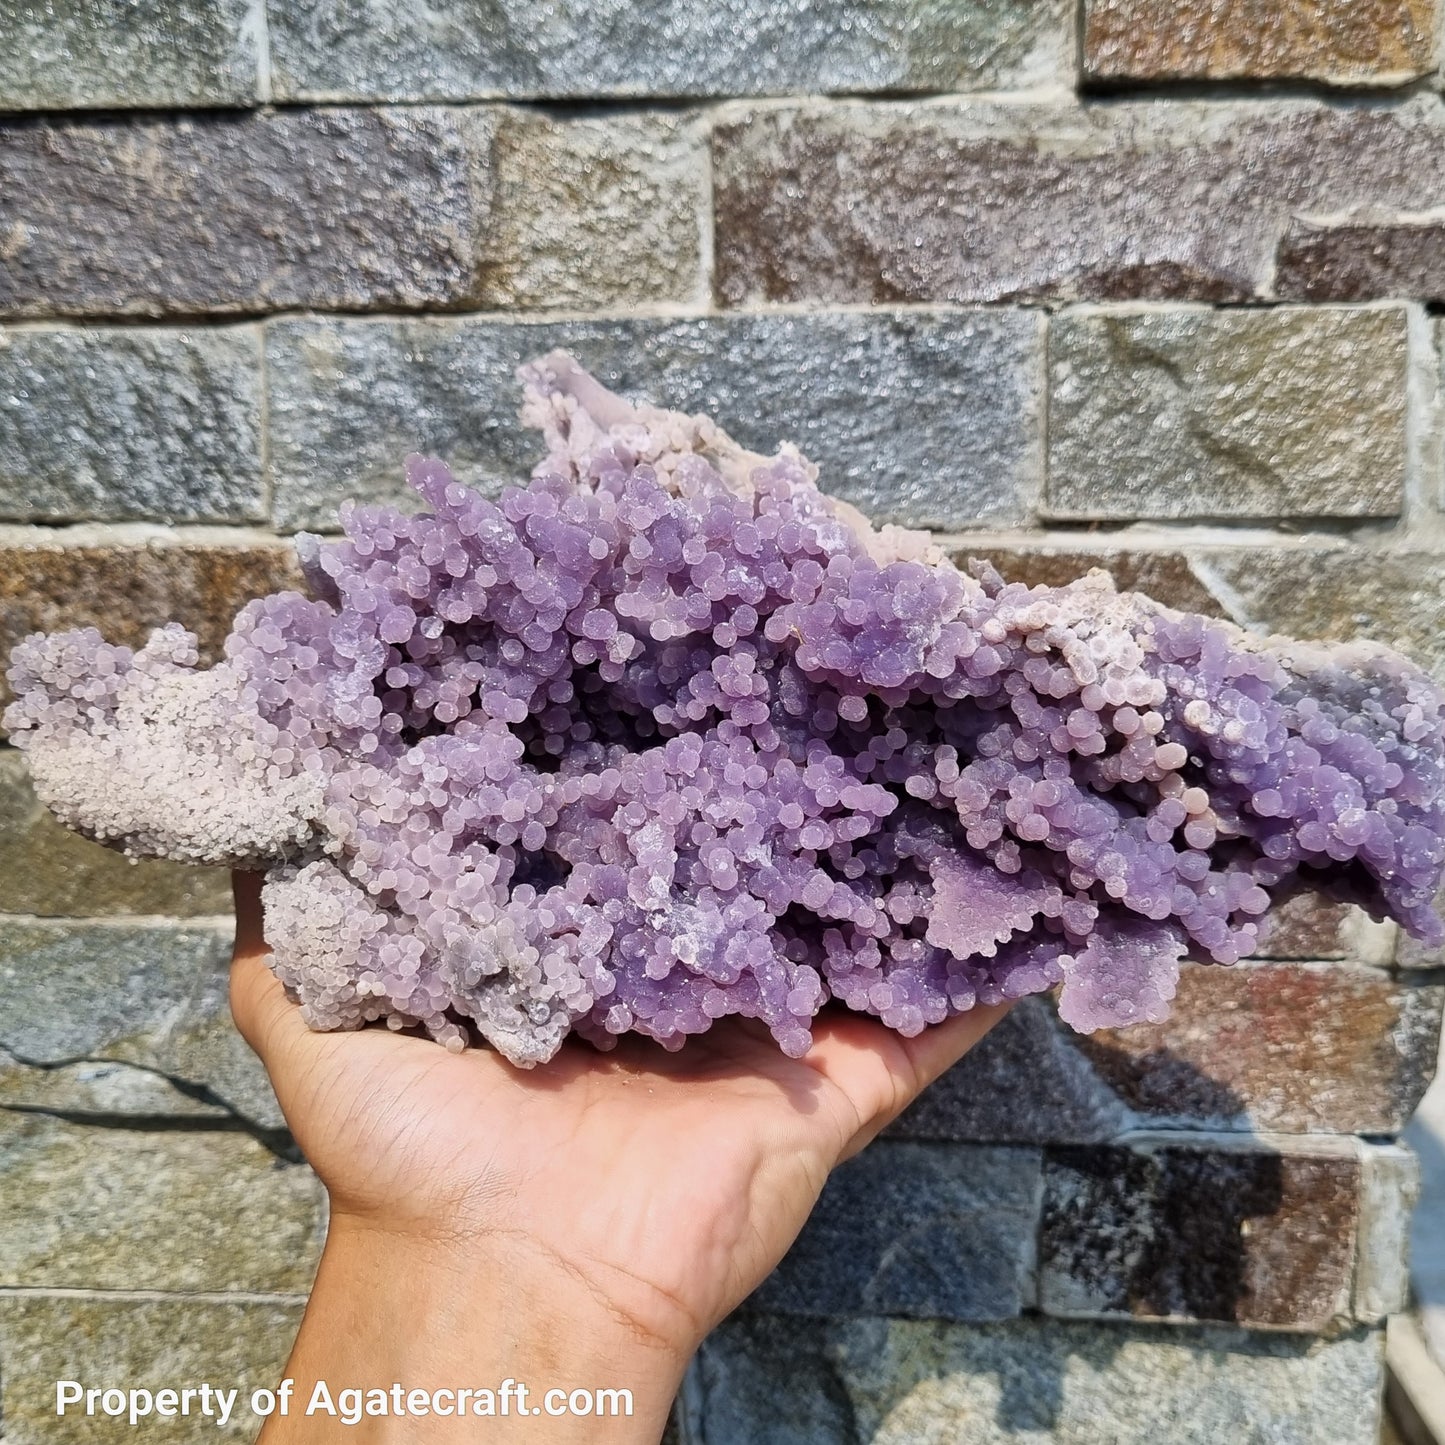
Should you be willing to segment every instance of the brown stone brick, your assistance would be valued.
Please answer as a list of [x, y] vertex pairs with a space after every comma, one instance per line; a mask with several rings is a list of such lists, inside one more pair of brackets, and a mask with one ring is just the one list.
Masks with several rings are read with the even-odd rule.
[[1275, 248], [1295, 215], [1368, 208], [1388, 212], [1428, 210], [1445, 202], [1445, 138], [1437, 102], [1419, 97], [1389, 111], [1277, 100], [1220, 106], [1197, 102], [1085, 106], [961, 101], [924, 106], [810, 105], [750, 112], [715, 129], [717, 292], [722, 301], [958, 302], [1034, 298], [1230, 300], [1269, 296]]
[[1205, 1130], [1265, 1129], [1276, 1133], [1391, 1134], [1401, 1129], [1432, 1079], [1445, 995], [1438, 976], [1398, 975], [1353, 965], [1270, 962], [1226, 968], [1187, 965], [1167, 1022], [1081, 1036], [1059, 1023], [1049, 999], [1027, 999], [899, 1118], [890, 1131], [897, 1137], [934, 1141], [1009, 1143], [1102, 1143], [1136, 1127]]
[[1084, 61], [1085, 75], [1100, 81], [1142, 81], [1248, 79], [1310, 79], [1349, 85], [1396, 84], [1426, 73], [1434, 66], [1435, 0], [1085, 0]]
[[1122, 1104], [1153, 1124], [1220, 1124], [1247, 1119], [1253, 1127], [1281, 1133], [1395, 1133], [1404, 1127], [1433, 1077], [1445, 992], [1438, 984], [1404, 981], [1382, 971], [1345, 965], [1274, 962], [1226, 968], [1186, 965], [1167, 1021], [1079, 1037], [1076, 1047]]
[[210, 114], [194, 120], [11, 123], [0, 127], [0, 314], [17, 316], [245, 313], [284, 307], [343, 309], [451, 307], [474, 297], [480, 242], [489, 204], [486, 161], [491, 124], [483, 113], [434, 109], [335, 109], [244, 115]]
[[1445, 226], [1440, 221], [1402, 221], [1319, 223], [1295, 221], [1286, 229], [1277, 249], [1275, 291], [1281, 299], [1318, 302], [1367, 300], [1394, 297], [1438, 302], [1445, 298]]
[[[197, 633], [205, 658], [215, 660], [236, 613], [247, 600], [282, 588], [303, 586], [290, 544], [247, 532], [204, 531], [166, 533], [133, 527], [63, 531], [0, 526], [0, 660], [28, 633], [95, 625], [113, 642], [139, 646], [151, 629], [174, 619]], [[0, 679], [0, 704], [9, 701], [9, 690]]]
[[1050, 1315], [1212, 1321], [1301, 1330], [1320, 1330], [1350, 1308], [1361, 1167], [1352, 1140], [1332, 1148], [1282, 1153], [1254, 1141], [1246, 1145], [1141, 1141], [1136, 1144], [1046, 1151], [1045, 1199], [1040, 1244], [1040, 1308]]
[[1265, 917], [1254, 957], [1269, 959], [1328, 960], [1347, 958], [1351, 952], [1350, 931], [1359, 911], [1348, 905], [1327, 900], [1313, 892], [1298, 895], [1275, 907]]
[[1179, 551], [1167, 549], [1084, 548], [1068, 542], [1011, 541], [1003, 545], [985, 540], [949, 544], [950, 555], [960, 567], [975, 558], [993, 565], [1006, 581], [1056, 587], [1075, 581], [1092, 569], [1101, 568], [1110, 573], [1120, 591], [1142, 591], [1167, 606], [1212, 616], [1224, 616], [1222, 605], [1194, 574], [1188, 557]]

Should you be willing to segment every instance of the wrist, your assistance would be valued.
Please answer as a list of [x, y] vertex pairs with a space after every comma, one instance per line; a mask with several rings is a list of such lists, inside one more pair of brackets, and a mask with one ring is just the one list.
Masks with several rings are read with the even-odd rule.
[[[389, 1228], [341, 1212], [333, 1215], [315, 1287], [287, 1372], [295, 1380], [292, 1434], [273, 1421], [266, 1442], [345, 1440], [352, 1442], [469, 1440], [484, 1422], [489, 1440], [656, 1442], [696, 1341], [653, 1332], [538, 1242], [522, 1235]], [[386, 1413], [348, 1427], [324, 1408], [305, 1415], [320, 1380], [334, 1403], [343, 1389], [410, 1392], [440, 1397], [443, 1413], [397, 1417], [389, 1400]], [[456, 1415], [457, 1392], [470, 1391]]]

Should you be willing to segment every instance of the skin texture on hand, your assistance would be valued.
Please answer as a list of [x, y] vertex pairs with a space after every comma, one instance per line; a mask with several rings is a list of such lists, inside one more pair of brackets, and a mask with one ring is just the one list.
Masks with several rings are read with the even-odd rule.
[[453, 1055], [429, 1041], [381, 1029], [329, 1034], [310, 1031], [266, 965], [259, 876], [236, 874], [237, 932], [230, 993], [238, 1027], [265, 1064], [295, 1139], [329, 1191], [332, 1221], [316, 1284], [287, 1370], [303, 1406], [318, 1378], [332, 1388], [494, 1386], [510, 1376], [534, 1387], [630, 1388], [636, 1407], [631, 1419], [373, 1419], [351, 1428], [325, 1416], [272, 1418], [262, 1432], [263, 1443], [470, 1440], [484, 1427], [487, 1440], [656, 1442], [689, 1358], [705, 1335], [767, 1276], [798, 1234], [833, 1167], [858, 1151], [992, 1026], [1005, 1009], [978, 1008], [907, 1040], [870, 1017], [824, 1014], [805, 1057], [788, 1059], [761, 1025], [727, 1019], [674, 1054], [633, 1035], [606, 1054], [574, 1039], [547, 1065], [525, 1072], [486, 1048]]

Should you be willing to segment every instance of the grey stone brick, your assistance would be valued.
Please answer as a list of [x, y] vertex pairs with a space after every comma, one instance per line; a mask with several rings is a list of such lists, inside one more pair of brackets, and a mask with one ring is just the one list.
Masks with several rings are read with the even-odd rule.
[[243, 116], [211, 114], [185, 121], [38, 122], [0, 127], [0, 230], [6, 263], [0, 270], [0, 314], [26, 317], [251, 313], [285, 307], [345, 309], [449, 307], [474, 299], [481, 241], [488, 214], [487, 154], [491, 120], [482, 112], [424, 108], [293, 110]]
[[882, 1315], [963, 1320], [992, 1320], [1015, 1317], [1030, 1300], [1040, 1189], [1038, 1150], [934, 1146], [881, 1140], [834, 1172], [805, 1228], [779, 1267], [752, 1297], [752, 1307], [763, 1311], [811, 1315]]
[[1359, 1216], [1360, 1164], [1353, 1139], [1297, 1141], [1280, 1149], [1258, 1140], [1182, 1140], [1176, 1134], [1114, 1146], [1046, 1150], [1044, 1166], [1045, 1198], [1039, 1248], [1039, 1306], [1045, 1313], [1067, 1316], [1213, 1321], [1316, 1332], [1349, 1313]]
[[58, 824], [35, 796], [22, 753], [14, 749], [0, 748], [0, 914], [97, 917], [115, 914], [139, 914], [189, 916], [224, 913], [231, 907], [229, 881], [223, 870], [191, 868], [161, 861], [134, 862], [117, 852], [80, 837]]
[[[174, 1297], [146, 1299], [100, 1294], [86, 1296], [0, 1293], [0, 1357], [5, 1365], [0, 1394], [9, 1445], [53, 1445], [65, 1439], [84, 1440], [89, 1445], [133, 1445], [137, 1439], [168, 1445], [196, 1445], [196, 1441], [253, 1442], [259, 1422], [248, 1406], [253, 1389], [276, 1387], [301, 1318], [302, 1303], [280, 1299], [221, 1302]], [[225, 1426], [199, 1415], [167, 1421], [153, 1416], [134, 1428], [127, 1418], [56, 1418], [56, 1381], [63, 1379], [154, 1390], [207, 1382], [237, 1389], [237, 1407]]]
[[1113, 520], [1227, 517], [1386, 516], [1398, 513], [1403, 499], [1407, 457], [1407, 328], [1404, 310], [1288, 309], [1265, 311], [1076, 312], [1055, 318], [1050, 324], [1047, 512], [1059, 518]]
[[370, 321], [285, 320], [268, 324], [269, 442], [277, 523], [285, 528], [335, 525], [335, 509], [344, 498], [393, 499], [400, 495], [401, 458], [410, 451], [432, 452], [448, 462], [463, 480], [495, 492], [504, 482], [523, 481], [540, 456], [537, 438], [516, 424], [519, 393], [513, 372], [518, 362], [557, 346], [568, 346], [609, 385], [685, 411], [711, 411], [739, 440], [763, 450], [792, 439], [821, 466], [820, 485], [881, 520], [926, 525], [1002, 524], [1022, 516], [1039, 481], [1042, 323], [1030, 313], [701, 317], [695, 320], [513, 324], [477, 319]]
[[161, 1073], [133, 1065], [104, 1061], [42, 1066], [23, 1063], [5, 1049], [0, 1049], [0, 1109], [12, 1108], [104, 1120], [124, 1120], [151, 1124], [161, 1120], [198, 1119], [224, 1122], [231, 1116], [223, 1106], [182, 1088]]
[[285, 1124], [261, 1066], [229, 1021], [227, 977], [231, 938], [229, 929], [116, 923], [42, 922], [12, 919], [0, 923], [0, 1048], [31, 1065], [55, 1065], [83, 1061], [119, 1061], [150, 1068], [202, 1089], [252, 1122], [271, 1129]]
[[1420, 1163], [1410, 1148], [1399, 1144], [1361, 1143], [1359, 1147], [1362, 1165], [1359, 1232], [1352, 1313], [1359, 1320], [1377, 1324], [1408, 1307], [1410, 1289], [1409, 1244], [1412, 1216], [1421, 1191]]
[[27, 111], [138, 107], [232, 106], [254, 104], [258, 89], [257, 35], [249, 0], [164, 0], [160, 3], [116, 4], [101, 0], [0, 0], [0, 111]]
[[424, 9], [392, 0], [288, 0], [269, 16], [277, 98], [451, 100], [485, 97], [718, 96], [806, 91], [943, 91], [1031, 85], [1064, 80], [1072, 65], [1071, 7], [1062, 0], [992, 0], [986, 4], [956, 5], [944, 0], [824, 0], [801, 7], [737, 0], [707, 6], [670, 0], [639, 5], [613, 0], [563, 0], [540, 18], [523, 0], [443, 0]]
[[963, 100], [918, 107], [814, 103], [749, 111], [715, 127], [717, 294], [729, 306], [755, 301], [970, 302], [1028, 298], [1237, 300], [1269, 296], [1276, 246], [1296, 215], [1430, 210], [1445, 201], [1445, 114], [1437, 97], [1423, 96], [1393, 108], [1337, 108], [1299, 99], [1244, 102], [1143, 102], [1085, 106]]
[[0, 328], [0, 519], [24, 521], [106, 520], [247, 521], [265, 515], [261, 453], [261, 340], [258, 328], [191, 329], [151, 328], [56, 329]]
[[495, 192], [480, 286], [482, 304], [499, 309], [648, 305], [699, 300], [706, 288], [702, 267], [702, 224], [708, 202], [705, 139], [695, 120], [670, 114], [648, 113], [557, 121], [531, 112], [510, 112], [499, 122], [492, 154]]
[[1032, 1318], [1003, 1324], [965, 1325], [876, 1320], [821, 1322], [801, 1329], [797, 1321], [738, 1314], [721, 1326], [704, 1344], [692, 1371], [704, 1445], [905, 1445], [966, 1441], [968, 1445], [1125, 1445], [1372, 1445], [1377, 1438], [1384, 1341], [1378, 1332], [1357, 1331], [1324, 1340], [1223, 1329], [1108, 1327]]
[[306, 1165], [279, 1163], [270, 1151], [241, 1131], [202, 1128], [145, 1130], [77, 1123], [44, 1115], [0, 1111], [0, 1201], [8, 1225], [0, 1238], [0, 1288], [210, 1291], [297, 1293], [310, 1287], [324, 1232], [324, 1190]]
[[1051, 1004], [1040, 997], [1021, 1000], [963, 1059], [932, 1085], [888, 1130], [891, 1137], [918, 1140], [1028, 1144], [1105, 1141], [1132, 1125], [1134, 1116], [1078, 1046], [1080, 1037], [1059, 1023]]

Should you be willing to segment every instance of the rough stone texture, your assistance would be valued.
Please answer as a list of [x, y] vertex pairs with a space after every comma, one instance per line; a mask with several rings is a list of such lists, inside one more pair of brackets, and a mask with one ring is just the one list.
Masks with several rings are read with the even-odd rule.
[[564, 0], [540, 18], [523, 0], [445, 0], [422, 9], [392, 0], [292, 0], [270, 12], [274, 91], [280, 99], [372, 98], [450, 100], [481, 97], [706, 96], [831, 91], [944, 91], [1032, 85], [1063, 79], [1072, 63], [1071, 7], [1062, 0], [998, 0], [959, 6], [943, 0], [826, 0], [805, 6], [734, 0], [708, 6], [666, 0], [660, 5], [635, 6], [623, 0]]
[[475, 299], [481, 239], [488, 212], [486, 157], [491, 120], [478, 112], [414, 108], [293, 110], [249, 116], [211, 115], [191, 121], [39, 122], [0, 128], [0, 229], [6, 264], [0, 270], [0, 315], [37, 316], [222, 314], [308, 306], [332, 309], [447, 307]]
[[1060, 540], [1020, 535], [1001, 542], [982, 536], [947, 546], [954, 560], [961, 566], [976, 558], [994, 565], [1007, 581], [1054, 587], [1066, 585], [1097, 567], [1109, 572], [1119, 589], [1143, 591], [1168, 606], [1210, 616], [1226, 616], [1223, 606], [1194, 573], [1188, 556], [1179, 550], [1107, 545], [1084, 548], [1075, 536]]
[[[169, 1445], [195, 1445], [199, 1441], [252, 1441], [259, 1423], [248, 1407], [252, 1390], [276, 1386], [300, 1321], [302, 1304], [286, 1300], [215, 1301], [194, 1299], [9, 1295], [0, 1292], [0, 1358], [5, 1366], [0, 1398], [8, 1445], [57, 1445], [65, 1439], [83, 1440], [88, 1445], [133, 1445], [137, 1439]], [[224, 1428], [214, 1419], [147, 1419], [138, 1430], [126, 1418], [82, 1420], [69, 1437], [55, 1414], [55, 1384], [61, 1378], [153, 1390], [207, 1382], [238, 1390], [238, 1408]]]
[[1435, 0], [1224, 0], [1084, 0], [1083, 62], [1086, 76], [1100, 81], [1141, 81], [1255, 79], [1313, 79], [1341, 85], [1395, 85], [1429, 72], [1434, 67], [1436, 16]]
[[1138, 103], [1085, 107], [1016, 102], [953, 102], [916, 106], [811, 105], [748, 112], [715, 129], [717, 293], [726, 305], [755, 301], [996, 301], [1022, 298], [1235, 300], [1268, 295], [1276, 246], [1295, 215], [1366, 209], [1424, 211], [1445, 202], [1440, 156], [1445, 140], [1439, 98], [1422, 96], [1392, 109], [1334, 108], [1307, 101]]
[[1284, 1133], [1394, 1134], [1403, 1128], [1433, 1077], [1445, 992], [1441, 986], [1347, 965], [1284, 963], [1243, 964], [1232, 969], [1185, 966], [1169, 1020], [1077, 1038], [1078, 1051], [1112, 1095], [1150, 1125], [1190, 1128], [1242, 1126]]
[[25, 521], [104, 520], [246, 521], [265, 515], [261, 452], [261, 339], [257, 327], [230, 329], [16, 329], [0, 331], [0, 519]]
[[1354, 966], [1279, 962], [1224, 969], [1186, 966], [1168, 1022], [1080, 1036], [1058, 1024], [1051, 1006], [1041, 999], [1023, 1002], [984, 1042], [927, 1091], [891, 1128], [892, 1136], [920, 1140], [1032, 1144], [1104, 1142], [1136, 1127], [1273, 1131], [1282, 1134], [1392, 1134], [1402, 1128], [1433, 1077], [1445, 990], [1434, 976], [1392, 974]]
[[1050, 1003], [1040, 997], [1021, 1000], [984, 1040], [933, 1085], [888, 1130], [893, 1137], [922, 1140], [1029, 1144], [1104, 1142], [1132, 1127], [1134, 1117], [1081, 1051], [1075, 1034], [1059, 1023]]
[[1222, 1329], [1107, 1327], [1038, 1319], [972, 1327], [903, 1321], [840, 1321], [800, 1330], [796, 1322], [739, 1314], [715, 1331], [701, 1350], [692, 1375], [701, 1417], [701, 1445], [1015, 1445], [1375, 1445], [1384, 1345], [1379, 1332], [1351, 1332], [1329, 1341]]
[[[300, 1293], [309, 1288], [324, 1232], [323, 1190], [307, 1166], [280, 1164], [268, 1149], [242, 1132], [211, 1129], [136, 1130], [77, 1123], [42, 1115], [0, 1111], [0, 1196], [7, 1224], [0, 1242], [0, 1287]], [[33, 1208], [37, 1196], [52, 1201], [49, 1209]]]
[[[113, 642], [140, 646], [151, 629], [175, 619], [197, 633], [205, 656], [215, 661], [237, 611], [250, 598], [286, 587], [304, 586], [289, 543], [247, 532], [199, 529], [173, 533], [142, 527], [52, 529], [0, 526], [0, 656], [8, 657], [11, 647], [28, 633], [95, 625]], [[8, 687], [0, 674], [0, 706], [9, 701]]]
[[1419, 1162], [1411, 1149], [1402, 1146], [1361, 1144], [1362, 1171], [1359, 1232], [1352, 1313], [1356, 1319], [1376, 1324], [1407, 1308], [1410, 1287], [1408, 1252], [1412, 1213], [1420, 1194], [1421, 1174]]
[[335, 507], [348, 496], [395, 499], [402, 493], [400, 458], [412, 449], [438, 454], [466, 481], [491, 489], [524, 477], [537, 458], [537, 440], [517, 424], [514, 367], [525, 358], [564, 344], [608, 386], [662, 400], [677, 410], [713, 412], [742, 443], [770, 451], [780, 439], [794, 440], [822, 467], [821, 484], [880, 520], [949, 527], [1017, 521], [1040, 480], [1042, 321], [1030, 314], [972, 313], [936, 315], [888, 313], [811, 316], [741, 316], [683, 321], [598, 321], [521, 325], [479, 320], [281, 321], [268, 326], [269, 440], [277, 522], [283, 527], [335, 526]]
[[1372, 551], [1356, 547], [1301, 546], [1297, 547], [1220, 549], [1195, 555], [1195, 573], [1219, 596], [1227, 599], [1234, 619], [1264, 631], [1277, 631], [1300, 637], [1369, 638], [1399, 646], [1442, 679], [1445, 672], [1445, 555], [1422, 547]]
[[154, 1069], [219, 1101], [263, 1128], [281, 1128], [284, 1122], [260, 1064], [230, 1023], [226, 990], [231, 937], [228, 927], [170, 927], [121, 923], [33, 922], [11, 919], [0, 923], [0, 1046], [26, 1064], [50, 1066], [81, 1061], [118, 1061]]
[[1060, 315], [1050, 323], [1047, 511], [1059, 518], [1110, 520], [1230, 517], [1389, 516], [1401, 510], [1407, 463], [1406, 411], [1407, 329], [1403, 308], [1339, 310], [1088, 312]]
[[1399, 929], [1392, 924], [1376, 922], [1354, 905], [1331, 902], [1314, 893], [1303, 893], [1285, 901], [1267, 914], [1254, 956], [1269, 959], [1320, 960], [1349, 959], [1368, 964], [1387, 965], [1394, 961]]
[[[1423, 944], [1402, 933], [1399, 938], [1395, 953], [1396, 966], [1404, 970], [1434, 970], [1445, 969], [1445, 945]], [[1445, 918], [1445, 891], [1435, 899], [1435, 908]]]
[[[1279, 632], [1307, 638], [1367, 638], [1399, 646], [1445, 680], [1445, 557], [1426, 542], [1390, 541], [1378, 549], [1319, 536], [1299, 541], [1278, 532], [1251, 537], [1226, 527], [1188, 532], [1141, 528], [1127, 532], [976, 535], [944, 539], [949, 552], [960, 564], [975, 556], [994, 564], [1007, 580], [1058, 586], [1098, 566], [1112, 573], [1119, 588], [1143, 590], [1172, 607], [1230, 619], [1264, 633]], [[1390, 930], [1373, 938], [1358, 919], [1345, 930], [1350, 955], [1377, 962]]]
[[1445, 226], [1438, 219], [1389, 222], [1343, 221], [1325, 224], [1305, 220], [1292, 222], [1278, 245], [1275, 292], [1283, 299], [1319, 302], [1368, 300], [1387, 297], [1402, 297], [1428, 301], [1445, 300]]
[[95, 108], [247, 105], [257, 98], [258, 58], [252, 7], [244, 0], [167, 0], [162, 4], [119, 5], [100, 0], [0, 0], [0, 111], [65, 110]]
[[522, 111], [500, 121], [492, 154], [495, 179], [494, 219], [488, 235], [480, 289], [483, 304], [500, 309], [663, 304], [696, 300], [704, 291], [702, 226], [707, 204], [704, 135], [693, 120], [668, 114], [640, 114], [560, 122]]
[[960, 1320], [993, 1320], [1014, 1317], [1029, 1301], [1040, 1192], [1039, 1151], [1028, 1149], [948, 1149], [882, 1140], [834, 1171], [809, 1221], [780, 1266], [752, 1297], [753, 1308], [770, 1312], [809, 1315], [875, 1314]]
[[229, 881], [223, 872], [154, 861], [136, 862], [76, 835], [58, 824], [34, 795], [23, 756], [13, 749], [0, 748], [0, 913], [48, 916], [106, 916], [116, 914], [146, 914], [184, 917], [225, 913], [231, 906]]
[[1040, 1242], [1039, 1304], [1046, 1313], [1067, 1316], [1216, 1321], [1308, 1331], [1320, 1330], [1350, 1308], [1360, 1169], [1353, 1140], [1300, 1142], [1286, 1155], [1256, 1141], [1222, 1141], [1181, 1144], [1156, 1140], [1115, 1147], [1052, 1149], [1044, 1155], [1045, 1199]]
[[207, 1102], [200, 1090], [186, 1091], [164, 1075], [148, 1069], [106, 1061], [40, 1066], [23, 1063], [8, 1051], [0, 1047], [0, 1108], [34, 1109], [76, 1118], [123, 1120], [148, 1123], [179, 1118], [225, 1121], [230, 1113], [219, 1104]]

